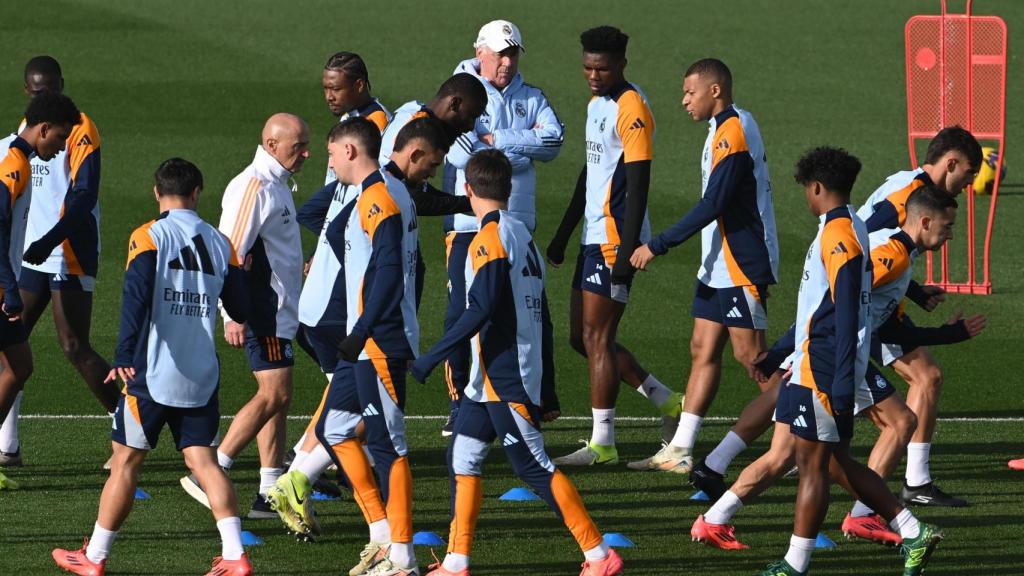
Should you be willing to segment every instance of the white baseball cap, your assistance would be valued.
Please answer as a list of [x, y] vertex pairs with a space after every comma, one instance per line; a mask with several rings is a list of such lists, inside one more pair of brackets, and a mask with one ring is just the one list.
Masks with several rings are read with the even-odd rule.
[[519, 29], [511, 22], [504, 20], [494, 20], [481, 27], [474, 45], [473, 43], [474, 48], [486, 47], [495, 52], [500, 52], [511, 47], [517, 47], [524, 52], [526, 51], [523, 45]]

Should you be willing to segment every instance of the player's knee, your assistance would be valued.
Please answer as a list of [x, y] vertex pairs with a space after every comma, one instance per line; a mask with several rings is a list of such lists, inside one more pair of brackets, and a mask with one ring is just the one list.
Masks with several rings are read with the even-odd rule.
[[62, 335], [59, 340], [62, 351], [64, 355], [71, 363], [76, 364], [84, 361], [86, 354], [89, 349], [87, 344], [83, 344], [78, 337], [68, 335]]
[[933, 391], [936, 393], [940, 391], [943, 385], [944, 380], [942, 371], [940, 367], [934, 364], [932, 364], [921, 370], [920, 378], [920, 384]]
[[714, 352], [714, 346], [697, 338], [693, 338], [690, 343], [691, 360], [693, 365], [704, 365], [714, 363], [715, 359], [713, 358]]
[[256, 393], [264, 402], [269, 410], [273, 412], [277, 412], [286, 408], [290, 405], [291, 396], [290, 391], [280, 387], [262, 388]]
[[608, 335], [606, 331], [596, 326], [584, 324], [582, 332], [582, 337], [585, 354], [590, 352], [606, 348], [609, 340]]

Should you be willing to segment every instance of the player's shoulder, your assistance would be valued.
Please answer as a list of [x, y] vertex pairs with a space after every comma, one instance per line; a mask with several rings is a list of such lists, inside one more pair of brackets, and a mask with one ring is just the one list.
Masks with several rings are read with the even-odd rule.
[[362, 189], [357, 203], [362, 217], [370, 219], [382, 219], [400, 212], [399, 208], [389, 189], [384, 175], [379, 171], [374, 171], [361, 183]]
[[226, 187], [222, 200], [222, 207], [237, 207], [239, 203], [246, 202], [251, 202], [254, 197], [266, 189], [266, 182], [251, 164], [230, 180]]
[[502, 233], [501, 216], [497, 211], [486, 216], [481, 223], [480, 229], [474, 237], [469, 248], [474, 270], [478, 270], [484, 265], [494, 260], [507, 258], [508, 254], [502, 239]]
[[821, 235], [821, 246], [823, 255], [836, 254], [845, 254], [849, 258], [863, 253], [863, 249], [860, 243], [856, 228], [856, 217], [846, 205], [829, 211], [826, 215]]
[[83, 112], [80, 115], [80, 123], [74, 126], [67, 141], [68, 148], [89, 147], [96, 148], [100, 148], [100, 137], [97, 126], [91, 118]]
[[31, 167], [29, 158], [32, 150], [26, 141], [20, 138], [14, 138], [0, 153], [5, 155], [0, 162], [0, 179], [11, 192], [17, 195], [28, 186], [31, 176]]
[[130, 258], [135, 254], [149, 250], [156, 250], [158, 246], [158, 239], [160, 235], [160, 226], [157, 225], [160, 219], [153, 219], [135, 228], [130, 236], [129, 245], [129, 254]]

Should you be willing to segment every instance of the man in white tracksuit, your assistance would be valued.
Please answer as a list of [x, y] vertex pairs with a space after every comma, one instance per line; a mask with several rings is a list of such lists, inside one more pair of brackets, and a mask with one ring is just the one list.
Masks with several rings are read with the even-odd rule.
[[[541, 90], [524, 82], [518, 71], [518, 60], [525, 50], [518, 27], [508, 21], [495, 20], [482, 26], [474, 45], [477, 57], [461, 62], [454, 73], [467, 73], [479, 78], [487, 93], [488, 99], [486, 110], [478, 119], [474, 130], [458, 137], [447, 155], [444, 188], [449, 193], [465, 195], [465, 167], [470, 157], [477, 151], [490, 148], [501, 150], [509, 159], [513, 167], [512, 190], [507, 210], [533, 233], [536, 227], [536, 172], [532, 162], [553, 160], [560, 151], [563, 139], [563, 126]], [[467, 249], [479, 226], [473, 214], [459, 214], [446, 219], [447, 266], [449, 275], [449, 304], [445, 319], [446, 330], [456, 321], [466, 306], [464, 271]], [[458, 400], [468, 380], [469, 350], [467, 345], [447, 358], [445, 374], [452, 400], [451, 415], [442, 432], [446, 436], [450, 435], [458, 409]], [[544, 406], [544, 412], [549, 414], [558, 407]], [[551, 336], [549, 328], [545, 333], [545, 340]]]

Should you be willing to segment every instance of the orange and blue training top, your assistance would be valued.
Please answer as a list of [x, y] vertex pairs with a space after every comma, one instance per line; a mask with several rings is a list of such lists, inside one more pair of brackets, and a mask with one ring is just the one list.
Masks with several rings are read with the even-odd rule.
[[[11, 142], [8, 149], [4, 151], [6, 155], [0, 163], [0, 294], [6, 302], [10, 302], [14, 308], [20, 308], [20, 300], [17, 281], [21, 266], [26, 217], [31, 194], [30, 182], [31, 174], [30, 158], [34, 155], [34, 150], [28, 142], [20, 137], [15, 137]], [[17, 312], [8, 304], [8, 313]]]

